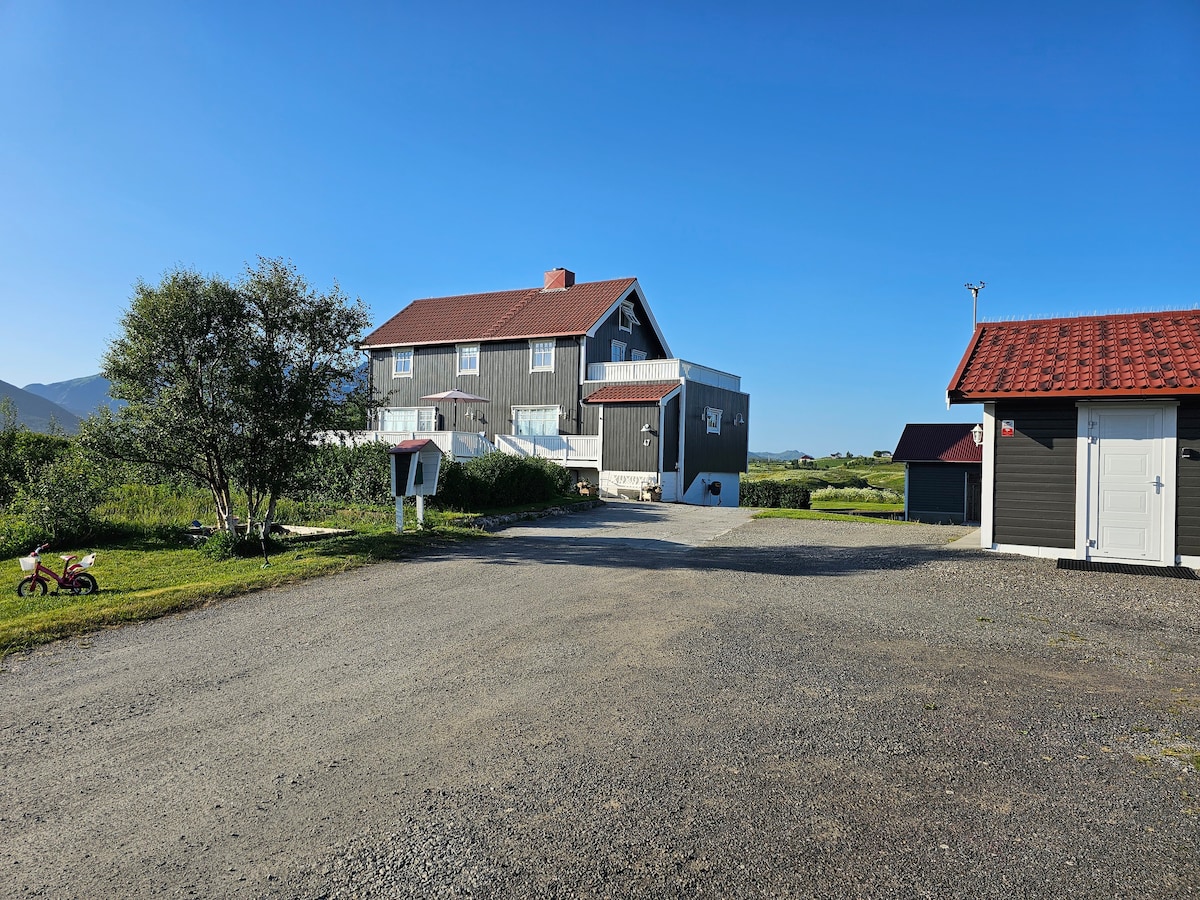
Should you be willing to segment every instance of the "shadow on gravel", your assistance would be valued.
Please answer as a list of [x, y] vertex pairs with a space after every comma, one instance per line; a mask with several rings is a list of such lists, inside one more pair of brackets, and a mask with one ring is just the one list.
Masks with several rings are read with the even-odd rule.
[[717, 547], [697, 551], [673, 542], [648, 539], [577, 539], [525, 538], [520, 541], [489, 542], [485, 545], [466, 548], [459, 546], [447, 553], [433, 552], [424, 558], [468, 558], [484, 564], [503, 565], [542, 564], [625, 569], [633, 567], [649, 570], [717, 570], [790, 576], [843, 576], [873, 571], [894, 571], [907, 569], [956, 553], [939, 546], [855, 547], [801, 545], [776, 545], [769, 547]]

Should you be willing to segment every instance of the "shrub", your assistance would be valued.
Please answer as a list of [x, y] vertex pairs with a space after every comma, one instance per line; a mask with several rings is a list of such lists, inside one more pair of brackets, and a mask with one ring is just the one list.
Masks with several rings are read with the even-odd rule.
[[786, 481], [765, 479], [756, 481], [745, 481], [741, 483], [739, 505], [744, 507], [810, 509], [810, 491], [800, 484], [793, 481]]
[[51, 537], [48, 533], [18, 517], [6, 517], [0, 524], [0, 558], [8, 558], [25, 555], [42, 543], [46, 542]]
[[784, 483], [780, 497], [780, 507], [791, 509], [811, 509], [811, 495], [809, 490], [796, 483]]
[[389, 446], [381, 441], [353, 446], [342, 444], [325, 444], [315, 448], [295, 474], [293, 485], [285, 494], [290, 498], [301, 502], [386, 504], [391, 502]]
[[207, 538], [198, 548], [201, 553], [214, 560], [220, 561], [227, 560], [235, 556], [238, 551], [238, 545], [243, 542], [240, 537], [229, 532], [218, 531]]
[[97, 522], [94, 513], [103, 502], [111, 487], [103, 470], [85, 454], [77, 443], [72, 443], [66, 450], [44, 464], [32, 479], [18, 490], [11, 506], [25, 521], [56, 541], [86, 538], [94, 532]]
[[835, 501], [861, 503], [871, 503], [894, 504], [903, 502], [902, 494], [890, 490], [865, 487], [827, 487], [815, 491], [812, 496], [813, 500], [828, 502]]
[[550, 500], [569, 493], [572, 477], [568, 470], [545, 458], [523, 457], [495, 452], [460, 463], [447, 459], [442, 462], [437, 493], [430, 502], [441, 508], [468, 511], [509, 507]]

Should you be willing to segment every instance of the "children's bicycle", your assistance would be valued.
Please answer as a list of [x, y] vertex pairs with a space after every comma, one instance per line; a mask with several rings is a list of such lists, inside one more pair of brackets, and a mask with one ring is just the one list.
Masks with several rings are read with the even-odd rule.
[[59, 591], [66, 591], [75, 595], [91, 595], [99, 590], [97, 580], [86, 570], [95, 563], [96, 554], [92, 553], [73, 563], [78, 558], [74, 555], [60, 557], [64, 562], [64, 570], [61, 576], [41, 563], [40, 553], [50, 546], [47, 544], [37, 547], [29, 556], [20, 558], [22, 571], [33, 573], [19, 581], [17, 594], [22, 597], [35, 596], [44, 596], [47, 592], [49, 580], [53, 580]]

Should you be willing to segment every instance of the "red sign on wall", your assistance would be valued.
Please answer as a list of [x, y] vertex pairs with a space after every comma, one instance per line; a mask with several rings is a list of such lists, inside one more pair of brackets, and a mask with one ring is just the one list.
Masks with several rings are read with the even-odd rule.
[[1001, 422], [1000, 437], [1010, 437], [1014, 436], [1015, 430], [1015, 424], [1014, 420], [1002, 420]]

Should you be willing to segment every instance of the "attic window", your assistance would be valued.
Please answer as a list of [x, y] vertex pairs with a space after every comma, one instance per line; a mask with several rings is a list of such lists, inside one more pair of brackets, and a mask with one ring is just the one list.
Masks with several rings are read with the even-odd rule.
[[619, 321], [618, 323], [620, 331], [631, 332], [634, 324], [641, 324], [634, 312], [634, 306], [632, 302], [623, 302], [619, 309]]

